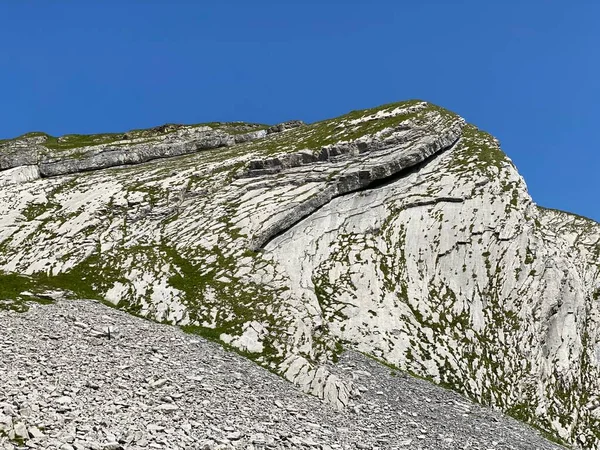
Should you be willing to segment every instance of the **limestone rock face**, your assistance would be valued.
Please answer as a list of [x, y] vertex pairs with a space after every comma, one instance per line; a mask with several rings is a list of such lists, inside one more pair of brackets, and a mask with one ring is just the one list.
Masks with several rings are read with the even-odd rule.
[[588, 219], [535, 206], [520, 175], [494, 139], [449, 111], [418, 100], [361, 111], [311, 125], [294, 122], [271, 128], [246, 125], [175, 127], [140, 135], [96, 138], [92, 145], [60, 149], [76, 139], [50, 144], [46, 136], [28, 136], [0, 145], [0, 269], [8, 280], [20, 276], [23, 284], [71, 291], [80, 298], [98, 298], [140, 315], [182, 326], [231, 347], [341, 409], [352, 403], [357, 391], [353, 381], [326, 367], [350, 348], [463, 393], [481, 403], [494, 406], [582, 448], [600, 449], [600, 225]]

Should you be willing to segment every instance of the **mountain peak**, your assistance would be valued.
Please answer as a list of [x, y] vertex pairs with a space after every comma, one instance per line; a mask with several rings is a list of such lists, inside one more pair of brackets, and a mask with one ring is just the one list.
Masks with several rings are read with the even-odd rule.
[[600, 417], [594, 414], [600, 389], [599, 336], [595, 320], [600, 279], [600, 225], [538, 208], [528, 194], [525, 183], [496, 139], [443, 108], [416, 99], [359, 111], [308, 125], [295, 121], [275, 126], [238, 123], [166, 126], [121, 134], [54, 138], [38, 133], [0, 144], [0, 294], [16, 305], [47, 290], [81, 298], [95, 298], [135, 314], [183, 327], [244, 355], [340, 409], [355, 406], [361, 394], [353, 380], [327, 368], [346, 350], [360, 351], [396, 368], [450, 387], [485, 405], [492, 405], [578, 446], [600, 449]]

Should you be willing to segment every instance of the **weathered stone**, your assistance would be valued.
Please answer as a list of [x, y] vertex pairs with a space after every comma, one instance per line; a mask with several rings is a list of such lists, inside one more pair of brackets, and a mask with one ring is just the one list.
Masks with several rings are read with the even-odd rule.
[[25, 440], [29, 439], [29, 434], [26, 427], [25, 423], [21, 422], [15, 422], [13, 426], [14, 434], [16, 439], [21, 440]]
[[37, 427], [33, 426], [28, 428], [29, 435], [33, 438], [38, 439], [40, 439], [44, 437], [44, 435]]
[[297, 120], [291, 120], [293, 121], [284, 122], [273, 126], [267, 129], [267, 133], [269, 134], [276, 133], [303, 126], [305, 125], [303, 121]]

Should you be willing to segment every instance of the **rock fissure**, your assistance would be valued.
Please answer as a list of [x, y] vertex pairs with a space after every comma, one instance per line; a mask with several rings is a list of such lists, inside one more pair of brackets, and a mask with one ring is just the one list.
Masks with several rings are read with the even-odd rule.
[[[249, 246], [251, 250], [256, 251], [267, 246], [269, 242], [284, 233], [293, 226], [316, 212], [325, 205], [334, 199], [342, 196], [373, 189], [378, 189], [401, 178], [416, 172], [421, 167], [435, 158], [438, 154], [450, 150], [460, 139], [456, 138], [453, 142], [446, 146], [424, 152], [422, 157], [411, 156], [406, 159], [393, 160], [385, 165], [377, 165], [360, 170], [351, 172], [339, 178], [334, 182], [328, 182], [325, 188], [313, 197], [295, 207], [284, 217], [265, 230], [259, 235], [254, 237]], [[459, 203], [465, 200], [448, 197], [439, 201], [457, 202]], [[404, 161], [409, 162], [408, 166], [404, 165]], [[428, 205], [425, 200], [422, 206]]]

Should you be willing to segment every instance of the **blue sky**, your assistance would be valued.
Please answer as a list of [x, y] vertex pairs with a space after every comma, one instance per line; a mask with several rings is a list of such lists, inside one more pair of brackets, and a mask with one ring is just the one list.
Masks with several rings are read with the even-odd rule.
[[310, 122], [342, 114], [351, 110], [417, 97], [447, 107], [499, 138], [506, 153], [511, 157], [527, 181], [532, 196], [541, 205], [572, 211], [600, 220], [598, 177], [600, 157], [597, 141], [600, 67], [600, 2], [537, 0], [484, 2], [471, 0], [365, 1], [305, 0], [301, 2], [261, 1], [99, 1], [25, 1], [0, 3], [1, 83], [3, 98], [0, 116], [0, 138], [13, 137], [28, 131], [41, 130], [54, 134], [120, 131], [172, 122], [185, 123], [238, 120], [271, 123], [297, 118]]

